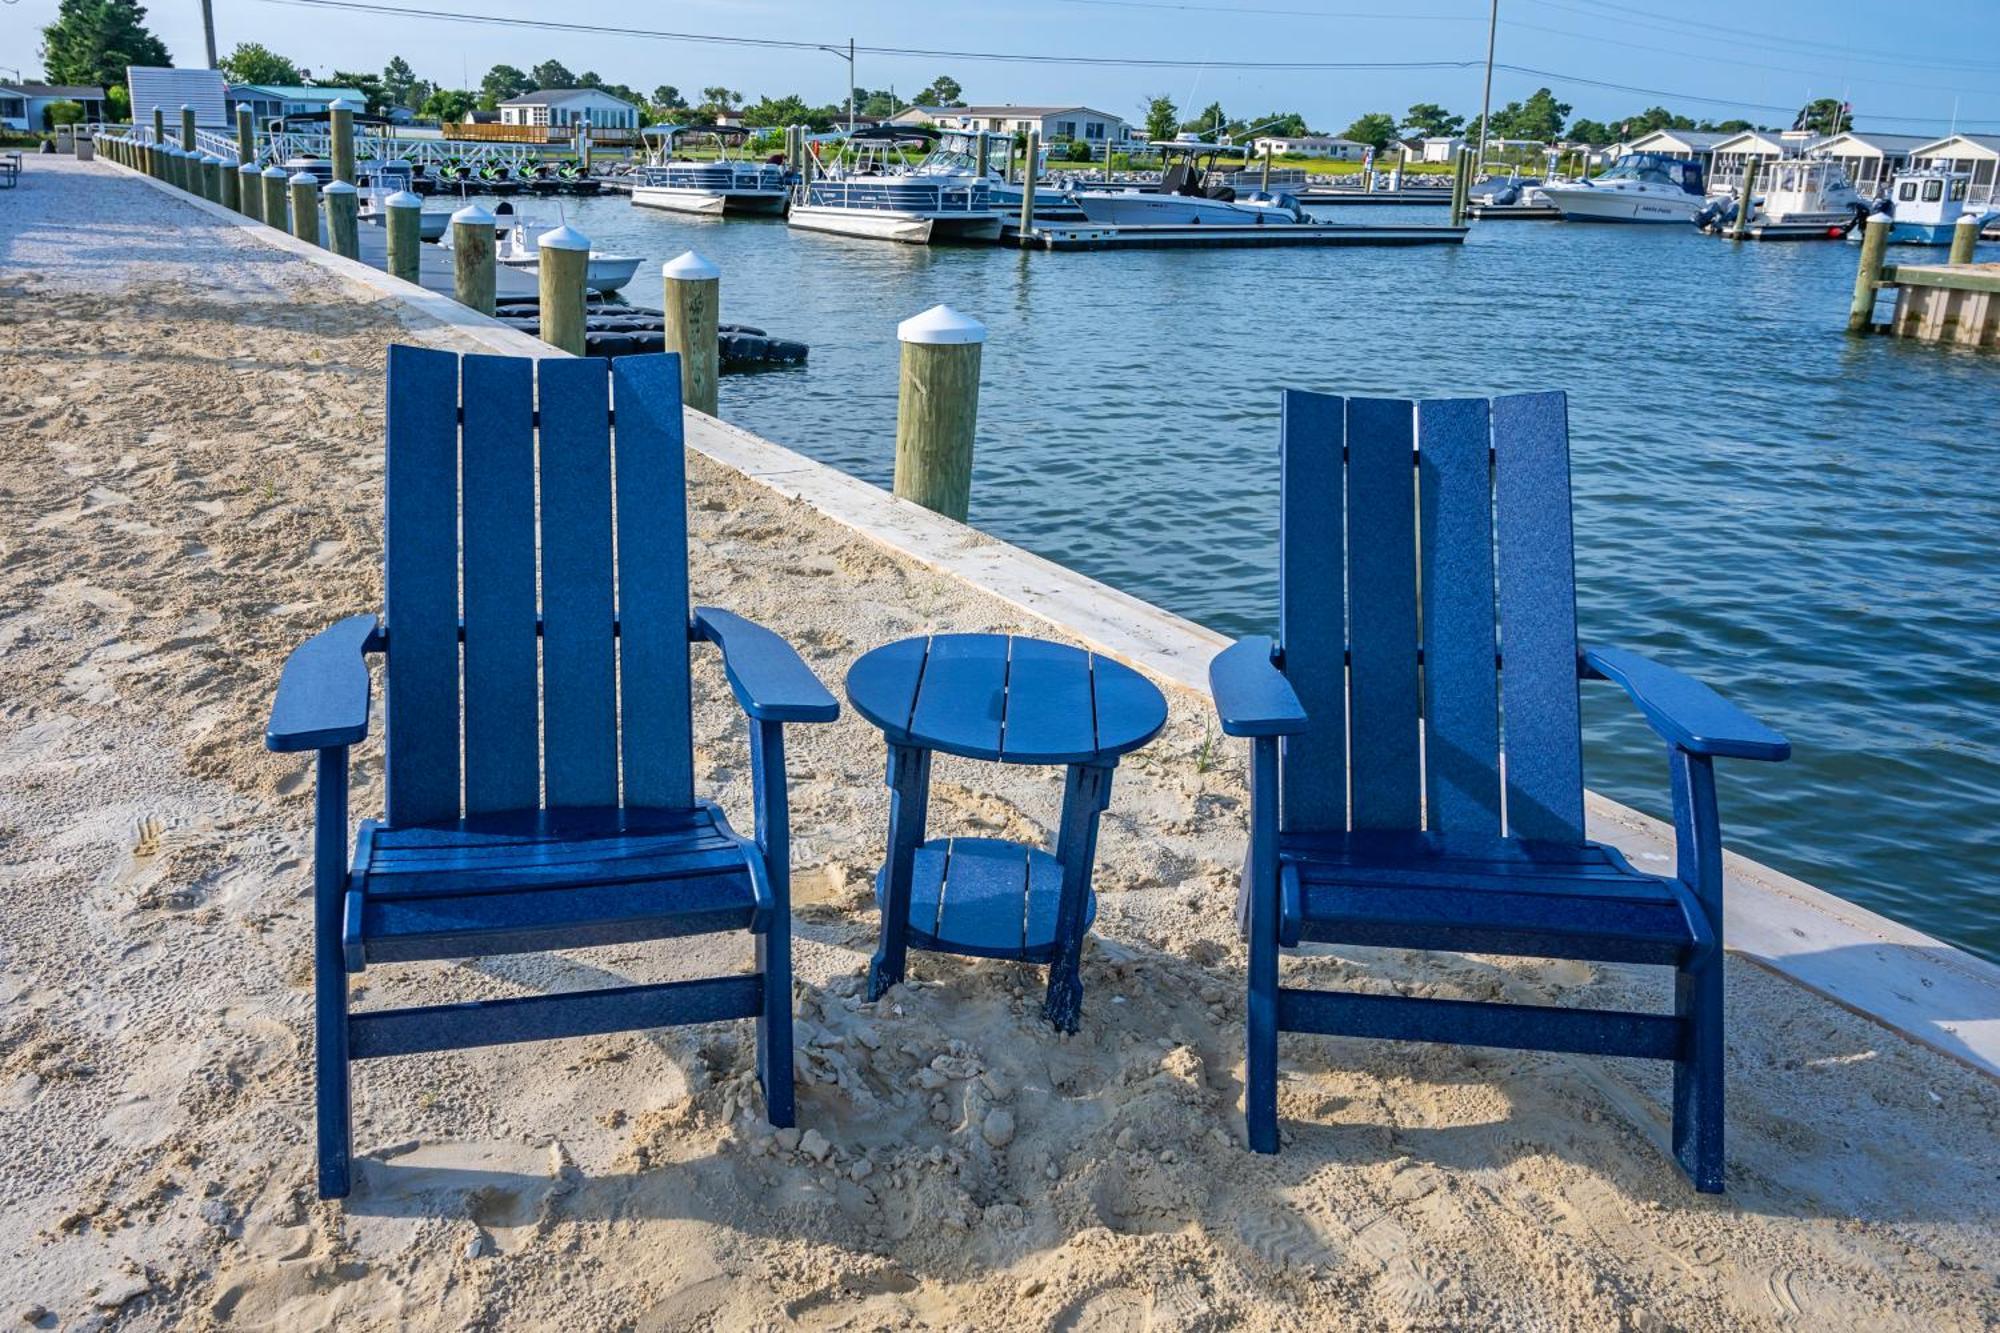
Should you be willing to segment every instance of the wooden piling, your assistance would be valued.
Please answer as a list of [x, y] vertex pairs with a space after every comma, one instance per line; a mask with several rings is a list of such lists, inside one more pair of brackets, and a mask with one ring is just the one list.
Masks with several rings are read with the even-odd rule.
[[[1022, 174], [1022, 200], [1019, 213], [1019, 242], [1024, 249], [1031, 245], [1034, 232], [1033, 220], [1040, 137], [1039, 130], [1029, 130], [1027, 137], [1026, 153]], [[948, 309], [941, 306], [934, 309]]]
[[1872, 326], [1876, 292], [1880, 279], [1889, 236], [1893, 223], [1887, 215], [1872, 214], [1865, 225], [1860, 257], [1847, 327], [1850, 333], [1869, 332]]
[[280, 230], [288, 230], [288, 209], [286, 193], [287, 175], [280, 167], [274, 165], [261, 172], [262, 188], [261, 216], [265, 223]]
[[1260, 188], [1265, 192], [1269, 192], [1272, 163], [1272, 146], [1267, 142], [1263, 154]]
[[542, 340], [576, 356], [585, 354], [586, 275], [589, 257], [589, 239], [572, 227], [565, 225], [537, 237], [539, 285], [539, 327]]
[[980, 131], [977, 138], [975, 156], [975, 178], [981, 180], [986, 178], [989, 168], [989, 147], [987, 135], [984, 131]]
[[238, 172], [238, 161], [232, 156], [225, 156], [217, 160], [217, 201], [224, 207], [242, 213], [240, 186], [241, 178]]
[[348, 181], [336, 180], [329, 183], [322, 193], [328, 247], [336, 254], [352, 259], [359, 259], [358, 232], [358, 213], [359, 195], [357, 187]]
[[468, 205], [456, 211], [450, 218], [454, 264], [454, 296], [460, 303], [482, 314], [493, 315], [495, 308], [495, 219], [491, 213], [476, 205]]
[[1947, 261], [1951, 265], [1963, 265], [1972, 263], [1979, 230], [1978, 220], [1971, 212], [1961, 214], [1955, 223]]
[[680, 355], [683, 404], [710, 415], [717, 415], [719, 359], [719, 267], [690, 249], [662, 266], [665, 351]]
[[299, 239], [316, 244], [322, 244], [319, 213], [319, 189], [317, 178], [308, 172], [300, 171], [289, 178], [289, 190], [292, 234]]
[[253, 115], [250, 106], [239, 104], [236, 110], [236, 128], [239, 157], [244, 164], [256, 162], [256, 141]]
[[1732, 239], [1740, 241], [1744, 238], [1754, 206], [1754, 190], [1761, 163], [1761, 158], [1752, 156], [1747, 158], [1739, 191], [1738, 205], [1731, 233]]
[[1452, 189], [1450, 203], [1450, 226], [1463, 226], [1471, 181], [1470, 176], [1471, 157], [1466, 149], [1460, 148], [1454, 156]]
[[331, 143], [332, 180], [354, 184], [356, 180], [354, 132], [354, 113], [357, 108], [353, 102], [343, 98], [335, 101], [329, 107], [329, 128]]
[[198, 159], [202, 175], [202, 195], [207, 201], [219, 204], [222, 202], [221, 160], [212, 154], [202, 153]]
[[184, 103], [180, 108], [180, 147], [185, 151], [193, 152], [197, 146], [196, 110], [190, 105]]
[[245, 216], [259, 221], [263, 220], [262, 207], [262, 173], [253, 161], [247, 161], [237, 168], [238, 181], [238, 209]]
[[157, 104], [152, 109], [154, 134], [153, 141], [154, 145], [163, 148], [167, 143], [163, 108]]
[[961, 522], [968, 516], [982, 351], [987, 332], [984, 325], [941, 304], [898, 325], [901, 358], [893, 494]]
[[419, 283], [421, 278], [421, 221], [422, 199], [410, 191], [398, 191], [384, 200], [385, 220], [387, 235], [387, 267], [390, 275], [411, 283]]

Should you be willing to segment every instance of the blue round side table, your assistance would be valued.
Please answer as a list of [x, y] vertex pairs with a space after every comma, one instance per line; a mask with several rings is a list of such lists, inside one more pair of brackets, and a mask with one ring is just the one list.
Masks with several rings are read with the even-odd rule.
[[[1166, 702], [1154, 684], [1121, 663], [1068, 646], [1015, 635], [955, 634], [903, 640], [872, 650], [856, 661], [846, 677], [846, 691], [855, 709], [883, 732], [889, 749], [887, 784], [893, 792], [886, 859], [876, 879], [882, 931], [869, 976], [869, 998], [876, 998], [905, 976], [908, 948], [1046, 964], [1051, 968], [1044, 1016], [1060, 1029], [1075, 1031], [1081, 1011], [1080, 953], [1097, 905], [1090, 887], [1099, 817], [1108, 804], [1111, 776], [1121, 756], [1153, 740], [1166, 721]], [[1067, 766], [1067, 781], [1058, 829], [1050, 851], [992, 838], [926, 838], [931, 755], [938, 752], [1005, 764]]]

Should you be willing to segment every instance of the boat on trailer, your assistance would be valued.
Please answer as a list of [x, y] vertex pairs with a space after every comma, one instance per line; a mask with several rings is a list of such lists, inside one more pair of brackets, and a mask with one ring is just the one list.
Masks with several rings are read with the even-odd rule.
[[[1216, 144], [1190, 138], [1154, 141], [1149, 146], [1160, 153], [1166, 163], [1158, 189], [1073, 190], [1069, 197], [1090, 224], [1129, 226], [1142, 225], [1169, 226], [1212, 225], [1239, 226], [1304, 224], [1313, 221], [1295, 197], [1283, 191], [1253, 191], [1239, 196], [1234, 187], [1217, 178], [1247, 168], [1252, 153], [1248, 146]], [[1218, 170], [1219, 160], [1231, 159]]]
[[[1760, 184], [1767, 187], [1751, 200], [1751, 213], [1745, 224], [1744, 236], [1759, 240], [1844, 238], [1869, 210], [1838, 162], [1822, 158], [1786, 158], [1770, 163]], [[1695, 216], [1696, 226], [1712, 235], [1733, 235], [1740, 200], [1725, 197], [1714, 199]]]
[[[885, 125], [808, 142], [807, 173], [794, 189], [788, 225], [805, 230], [918, 244], [942, 240], [992, 240], [999, 236], [1003, 213], [993, 202], [991, 177], [979, 174], [975, 157], [958, 144], [945, 149], [940, 132], [922, 127]], [[855, 150], [853, 159], [822, 163], [821, 149], [829, 144], [843, 144]], [[913, 164], [907, 154], [918, 147], [927, 151]]]
[[[702, 124], [688, 126], [650, 127], [642, 131], [649, 143], [646, 163], [636, 173], [631, 194], [631, 204], [710, 216], [730, 214], [778, 214], [784, 212], [790, 191], [782, 164], [755, 162], [739, 155], [750, 133], [739, 127]], [[712, 140], [717, 154], [712, 161], [678, 155], [692, 141]]]

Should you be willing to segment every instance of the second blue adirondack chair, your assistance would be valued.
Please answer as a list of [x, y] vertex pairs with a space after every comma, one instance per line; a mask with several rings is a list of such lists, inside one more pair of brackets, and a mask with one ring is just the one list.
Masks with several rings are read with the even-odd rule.
[[[1674, 1062], [1672, 1150], [1699, 1190], [1720, 1192], [1723, 1181], [1722, 850], [1712, 763], [1719, 756], [1781, 761], [1789, 743], [1699, 683], [1624, 650], [1579, 648], [1576, 631], [1566, 401], [1561, 393], [1416, 403], [1287, 392], [1283, 412], [1279, 639], [1247, 637], [1214, 659], [1210, 682], [1225, 733], [1253, 738], [1251, 843], [1241, 906], [1249, 941], [1246, 1115], [1251, 1147], [1277, 1152], [1277, 1041], [1280, 1030], [1658, 1058]], [[1673, 1013], [1639, 1013], [1281, 988], [1278, 950], [1308, 941], [1664, 965], [1674, 970]], [[1669, 878], [1638, 873], [1614, 849], [1585, 840], [1578, 680], [1608, 679], [1622, 686], [1666, 745], [1677, 832], [1677, 871]]]
[[[757, 1065], [772, 1125], [793, 1124], [788, 812], [782, 724], [833, 720], [836, 701], [777, 635], [725, 611], [689, 607], [680, 365], [676, 356], [530, 360], [393, 346], [388, 365], [384, 616], [349, 617], [296, 649], [283, 670], [265, 742], [272, 750], [317, 752], [314, 905], [318, 1189], [324, 1199], [351, 1190], [350, 1060], [746, 1017], [758, 1019]], [[532, 952], [737, 930], [755, 937], [756, 971], [704, 979], [398, 1009], [351, 1012], [347, 978], [370, 964]], [[689, 648], [696, 640], [718, 644], [732, 690], [748, 716], [756, 836], [746, 840], [694, 793]], [[348, 750], [368, 734], [371, 653], [384, 656], [386, 813], [363, 825], [348, 863]]]

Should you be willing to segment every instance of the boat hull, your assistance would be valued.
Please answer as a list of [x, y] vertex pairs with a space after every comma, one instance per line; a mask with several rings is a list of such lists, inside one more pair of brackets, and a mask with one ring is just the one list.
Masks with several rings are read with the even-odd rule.
[[[588, 261], [585, 277], [585, 285], [588, 290], [600, 294], [610, 294], [619, 291], [635, 277], [642, 259], [635, 257], [592, 255]], [[538, 275], [539, 269], [538, 258], [514, 258], [500, 256], [498, 262], [510, 268]]]
[[1891, 227], [1889, 241], [1893, 243], [1939, 246], [1949, 245], [1953, 237], [1955, 224], [1894, 221]]
[[1700, 197], [1691, 195], [1678, 197], [1662, 193], [1641, 193], [1589, 187], [1544, 187], [1543, 193], [1566, 221], [1689, 225], [1706, 201]]
[[755, 214], [774, 215], [783, 212], [788, 195], [787, 191], [720, 191], [652, 186], [636, 186], [630, 195], [633, 205], [707, 216], [722, 216], [726, 214]]
[[1003, 217], [997, 212], [963, 213], [941, 216], [885, 209], [828, 207], [819, 205], [794, 205], [788, 216], [788, 224], [800, 229], [913, 244], [928, 244], [938, 240], [990, 240], [998, 238]]
[[1091, 224], [1118, 226], [1151, 225], [1178, 226], [1205, 225], [1249, 226], [1272, 224], [1289, 225], [1297, 220], [1290, 214], [1273, 208], [1202, 197], [1126, 191], [1077, 190], [1071, 199]]

